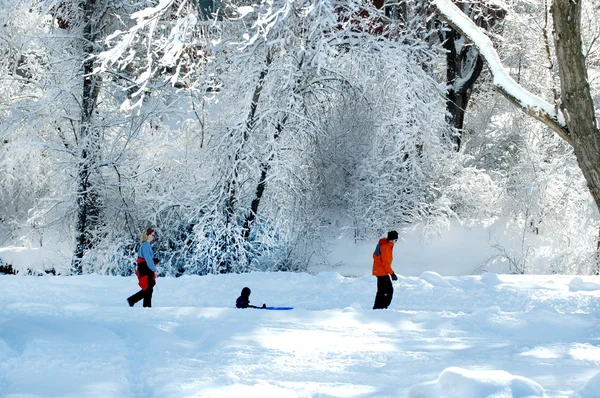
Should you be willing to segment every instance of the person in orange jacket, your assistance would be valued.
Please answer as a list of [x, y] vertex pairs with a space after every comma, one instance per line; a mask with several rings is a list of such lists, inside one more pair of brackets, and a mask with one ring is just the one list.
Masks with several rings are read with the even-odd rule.
[[373, 264], [372, 274], [377, 277], [377, 291], [373, 309], [387, 309], [391, 303], [393, 295], [393, 289], [392, 280], [396, 281], [398, 279], [392, 267], [393, 255], [393, 248], [398, 239], [398, 233], [394, 231], [387, 232], [387, 238], [380, 238], [373, 254], [374, 263]]
[[154, 240], [155, 234], [154, 229], [150, 228], [143, 232], [143, 234], [140, 240], [141, 245], [138, 251], [136, 274], [138, 278], [138, 284], [142, 290], [127, 298], [127, 302], [131, 308], [139, 301], [143, 299], [143, 307], [151, 307], [151, 304], [153, 289], [156, 283], [156, 264], [158, 263], [158, 259], [154, 258], [154, 253], [150, 244]]

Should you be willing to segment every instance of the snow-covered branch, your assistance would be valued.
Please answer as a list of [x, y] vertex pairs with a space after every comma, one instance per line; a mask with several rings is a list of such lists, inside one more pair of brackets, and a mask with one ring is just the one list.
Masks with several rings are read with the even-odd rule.
[[459, 8], [449, 0], [431, 0], [438, 14], [476, 47], [488, 66], [492, 75], [494, 87], [510, 101], [519, 107], [526, 113], [541, 121], [554, 130], [557, 134], [572, 146], [573, 142], [566, 124], [564, 116], [561, 111], [546, 101], [523, 88], [511, 77], [503, 65], [489, 37], [470, 20], [468, 16], [461, 12]]

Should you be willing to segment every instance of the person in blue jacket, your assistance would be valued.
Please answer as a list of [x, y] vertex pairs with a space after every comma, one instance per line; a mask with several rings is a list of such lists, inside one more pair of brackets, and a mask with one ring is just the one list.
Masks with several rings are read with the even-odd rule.
[[127, 298], [127, 302], [131, 308], [139, 301], [143, 299], [143, 307], [151, 307], [151, 303], [154, 285], [156, 284], [156, 265], [159, 259], [155, 259], [153, 250], [150, 244], [154, 239], [155, 232], [151, 227], [142, 234], [140, 241], [141, 245], [138, 251], [136, 274], [138, 278], [138, 283], [142, 290]]
[[236, 303], [236, 308], [266, 308], [266, 304], [263, 304], [262, 307], [258, 307], [250, 304], [249, 297], [251, 293], [251, 292], [250, 288], [246, 287], [244, 287], [241, 292], [241, 295], [237, 298]]

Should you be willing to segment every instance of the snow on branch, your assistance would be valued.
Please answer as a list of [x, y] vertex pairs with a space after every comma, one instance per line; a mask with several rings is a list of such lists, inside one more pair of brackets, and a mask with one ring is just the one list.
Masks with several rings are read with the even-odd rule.
[[498, 54], [494, 48], [491, 40], [483, 31], [476, 26], [474, 22], [449, 0], [431, 0], [438, 15], [475, 46], [485, 61], [492, 74], [494, 87], [510, 101], [531, 116], [543, 122], [572, 146], [573, 142], [567, 127], [564, 116], [561, 111], [541, 98], [528, 91], [517, 83], [509, 74], [503, 65]]

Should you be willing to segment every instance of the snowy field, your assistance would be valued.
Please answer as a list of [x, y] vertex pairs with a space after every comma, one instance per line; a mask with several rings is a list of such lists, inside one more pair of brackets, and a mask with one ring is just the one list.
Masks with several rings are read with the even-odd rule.
[[[371, 311], [375, 290], [374, 277], [347, 277], [332, 272], [315, 275], [280, 273], [159, 278], [152, 309], [128, 308], [125, 298], [138, 289], [134, 278], [100, 276], [62, 277], [0, 276], [0, 397], [417, 397], [600, 397], [600, 278], [563, 276], [509, 276], [489, 274], [479, 276], [445, 277], [426, 272], [419, 277], [399, 277], [391, 309]], [[232, 307], [243, 286], [252, 288], [251, 303], [295, 307], [293, 311], [239, 310]]]

